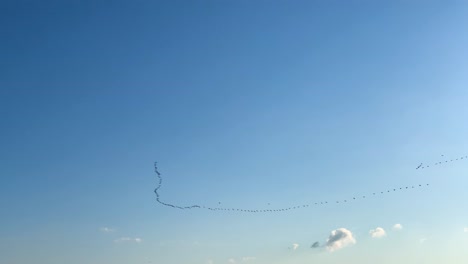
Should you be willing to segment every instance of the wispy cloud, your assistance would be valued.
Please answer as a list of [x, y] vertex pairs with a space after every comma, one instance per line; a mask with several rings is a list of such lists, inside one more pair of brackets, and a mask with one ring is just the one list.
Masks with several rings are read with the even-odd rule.
[[400, 224], [395, 224], [392, 228], [393, 230], [398, 231], [402, 230], [403, 228], [404, 227]]
[[244, 256], [246, 257], [243, 257], [237, 260], [234, 258], [229, 258], [228, 261], [229, 264], [242, 263], [252, 262], [256, 260], [256, 257], [248, 256]]
[[328, 238], [326, 243], [326, 247], [329, 252], [333, 252], [335, 251], [354, 244], [356, 243], [356, 239], [353, 236], [352, 232], [344, 228], [338, 228], [340, 229], [333, 230]]
[[369, 231], [369, 235], [370, 234], [372, 238], [381, 238], [386, 236], [386, 233], [384, 229], [380, 227], [375, 228], [377, 229], [373, 229]]
[[99, 230], [104, 233], [112, 233], [116, 231], [115, 229], [107, 227], [101, 227]]
[[142, 239], [140, 238], [134, 238], [126, 237], [123, 237], [119, 238], [113, 241], [116, 243], [131, 242], [137, 243], [141, 243], [142, 241]]
[[465, 227], [464, 230], [464, 232], [468, 232], [468, 227]]
[[247, 262], [256, 260], [256, 257], [245, 256], [247, 257], [242, 257], [242, 262]]
[[295, 250], [299, 247], [299, 244], [295, 243], [292, 244], [292, 249]]

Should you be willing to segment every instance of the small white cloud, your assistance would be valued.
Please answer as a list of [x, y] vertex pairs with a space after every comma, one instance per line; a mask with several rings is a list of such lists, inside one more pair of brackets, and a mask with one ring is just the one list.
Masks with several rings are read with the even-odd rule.
[[248, 262], [256, 260], [256, 257], [252, 257], [246, 256], [248, 257], [242, 257], [242, 262]]
[[236, 259], [232, 258], [228, 259], [228, 263], [232, 264], [239, 263], [244, 263], [251, 262], [257, 259], [255, 258], [257, 257], [246, 256], [241, 258], [240, 258], [238, 262]]
[[206, 261], [206, 264], [213, 264], [214, 263], [213, 260], [209, 259]]
[[376, 227], [378, 228], [369, 231], [369, 235], [370, 234], [372, 238], [380, 238], [386, 236], [386, 233], [384, 229], [380, 227]]
[[468, 227], [465, 227], [464, 230], [464, 232], [468, 232]]
[[106, 227], [102, 227], [101, 229], [100, 227], [100, 231], [104, 233], [111, 233], [115, 232], [115, 229], [110, 228]]
[[333, 252], [335, 251], [354, 244], [356, 243], [355, 237], [354, 239], [352, 232], [344, 228], [338, 228], [340, 229], [333, 230], [330, 235], [326, 242], [326, 247], [329, 252]]
[[141, 243], [142, 241], [142, 239], [140, 238], [134, 238], [126, 237], [123, 237], [119, 238], [113, 241], [116, 243], [130, 242]]
[[402, 230], [403, 228], [404, 227], [400, 224], [396, 224], [393, 226], [393, 230], [398, 231]]
[[422, 238], [418, 241], [422, 244], [428, 240], [426, 238]]
[[293, 244], [292, 245], [292, 249], [295, 251], [299, 246], [299, 244], [295, 243]]

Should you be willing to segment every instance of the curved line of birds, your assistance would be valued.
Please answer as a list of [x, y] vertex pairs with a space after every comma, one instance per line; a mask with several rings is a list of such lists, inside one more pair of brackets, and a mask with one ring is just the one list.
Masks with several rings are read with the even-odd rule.
[[201, 208], [201, 206], [197, 205], [187, 206], [183, 207], [167, 203], [162, 202], [160, 199], [160, 195], [158, 192], [159, 189], [162, 185], [162, 178], [160, 173], [158, 170], [157, 166], [157, 162], [154, 163], [155, 172], [158, 178], [158, 186], [155, 188], [154, 193], [156, 194], [156, 198], [157, 202], [165, 206], [181, 209], [188, 209], [197, 208]]
[[161, 204], [161, 205], [178, 209], [192, 209], [196, 208], [209, 210], [214, 211], [229, 211], [249, 213], [263, 213], [278, 212], [282, 212], [315, 206], [325, 205], [330, 204], [334, 204], [347, 203], [366, 198], [390, 193], [400, 191], [408, 190], [425, 187], [429, 186], [429, 183], [406, 186], [395, 188], [390, 189], [378, 192], [374, 192], [366, 196], [366, 195], [355, 196], [350, 199], [338, 200], [330, 201], [319, 201], [312, 203], [308, 204], [298, 205], [290, 207], [271, 209], [252, 209], [236, 208], [216, 207], [212, 207], [201, 205], [180, 206], [168, 203], [162, 202], [160, 199], [160, 195], [158, 191], [162, 185], [162, 179], [161, 174], [158, 170], [156, 161], [154, 167], [158, 180], [158, 184], [154, 191], [156, 195], [156, 201]]

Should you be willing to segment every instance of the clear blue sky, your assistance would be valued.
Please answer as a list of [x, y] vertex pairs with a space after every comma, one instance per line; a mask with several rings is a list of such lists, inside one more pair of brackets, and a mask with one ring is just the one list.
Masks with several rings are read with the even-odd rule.
[[[193, 264], [255, 263], [260, 264], [344, 263], [357, 264], [431, 263], [468, 263], [468, 210], [468, 159], [415, 171], [416, 166], [468, 155], [468, 2], [459, 1], [283, 1], [4, 1], [0, 5], [0, 262], [12, 264], [135, 264], [142, 263]], [[158, 205], [153, 192], [157, 182], [152, 165], [157, 160], [165, 182], [160, 190], [162, 201], [183, 205], [199, 204], [243, 208], [265, 208], [344, 199], [397, 187], [430, 183], [428, 187], [343, 203], [279, 213], [251, 214], [197, 210], [184, 211]], [[326, 242], [332, 231], [343, 227], [354, 236], [334, 252]], [[374, 239], [369, 232], [380, 226], [387, 235]], [[309, 247], [317, 240], [322, 246], [313, 250]], [[395, 231], [393, 225], [401, 224], [403, 228]]]

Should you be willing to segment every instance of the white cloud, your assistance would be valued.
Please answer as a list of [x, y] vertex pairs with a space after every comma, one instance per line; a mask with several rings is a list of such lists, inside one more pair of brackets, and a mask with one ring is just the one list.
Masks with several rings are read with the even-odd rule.
[[386, 236], [386, 233], [384, 229], [380, 227], [376, 227], [378, 228], [369, 231], [369, 235], [370, 234], [372, 238], [380, 238]]
[[419, 241], [421, 244], [425, 242], [427, 239], [425, 238], [421, 238]]
[[101, 229], [100, 227], [100, 231], [104, 233], [111, 233], [115, 232], [115, 229], [110, 228], [106, 227], [102, 227]]
[[256, 257], [246, 256], [241, 258], [240, 258], [238, 262], [236, 259], [232, 258], [228, 259], [228, 263], [232, 264], [239, 263], [245, 263], [250, 262], [256, 260]]
[[242, 257], [242, 262], [247, 262], [256, 260], [256, 257], [252, 257], [246, 256], [248, 257]]
[[140, 238], [134, 238], [126, 237], [123, 237], [119, 238], [113, 241], [116, 243], [129, 242], [141, 243], [142, 241], [142, 239]]
[[299, 247], [299, 244], [295, 243], [293, 244], [292, 245], [292, 249], [295, 250]]
[[213, 260], [209, 259], [206, 261], [206, 264], [213, 264], [214, 263]]
[[356, 241], [354, 237], [353, 236], [352, 232], [344, 228], [338, 228], [340, 229], [333, 230], [330, 235], [326, 243], [326, 247], [329, 252], [332, 252], [343, 248], [352, 245], [356, 243]]
[[464, 230], [464, 232], [468, 232], [468, 227], [465, 227]]
[[400, 224], [396, 224], [393, 226], [393, 230], [398, 231], [402, 230], [403, 228], [404, 227]]

